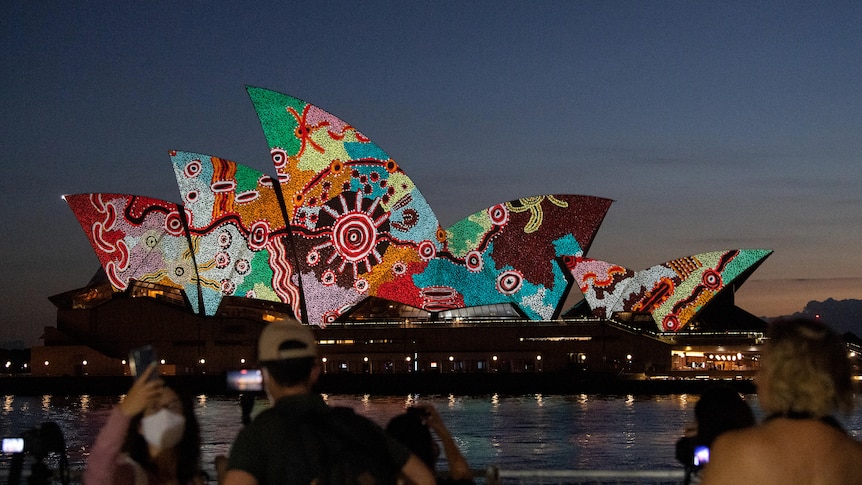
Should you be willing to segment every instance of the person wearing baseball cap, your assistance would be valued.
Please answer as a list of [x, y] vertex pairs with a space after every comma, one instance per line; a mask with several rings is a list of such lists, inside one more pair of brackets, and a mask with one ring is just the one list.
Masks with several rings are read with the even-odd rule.
[[[283, 319], [268, 324], [261, 333], [258, 343], [258, 358], [261, 365], [264, 389], [272, 406], [258, 415], [249, 425], [242, 429], [231, 447], [224, 483], [230, 485], [308, 484], [339, 481], [332, 472], [337, 469], [344, 475], [354, 471], [343, 463], [353, 454], [362, 453], [366, 455], [363, 460], [375, 472], [385, 471], [393, 477], [400, 475], [411, 483], [423, 485], [436, 483], [431, 470], [415, 455], [389, 435], [378, 425], [348, 408], [330, 408], [319, 393], [312, 392], [320, 374], [315, 336], [309, 326], [290, 319]], [[389, 481], [375, 476], [377, 484]], [[339, 448], [337, 455], [327, 451]], [[347, 481], [354, 481], [352, 477], [340, 477]]]

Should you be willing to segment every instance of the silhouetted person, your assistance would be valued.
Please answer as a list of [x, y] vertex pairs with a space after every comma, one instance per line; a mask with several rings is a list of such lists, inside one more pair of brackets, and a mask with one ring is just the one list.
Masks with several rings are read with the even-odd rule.
[[806, 319], [776, 321], [770, 325], [756, 381], [760, 406], [767, 416], [759, 426], [725, 433], [715, 439], [709, 463], [705, 468], [702, 483], [706, 485], [737, 485], [741, 483], [774, 484], [862, 484], [862, 444], [847, 434], [832, 415], [837, 411], [849, 412], [853, 405], [851, 366], [844, 343], [838, 335], [820, 322]]
[[442, 444], [449, 467], [448, 478], [437, 478], [437, 484], [469, 484], [474, 483], [472, 473], [466, 460], [458, 448], [448, 429], [434, 407], [427, 405], [408, 408], [406, 412], [391, 419], [387, 425], [386, 431], [396, 439], [405, 445], [425, 463], [431, 470], [435, 470], [440, 453], [440, 448], [432, 436], [431, 429], [436, 434]]
[[255, 398], [254, 394], [248, 393], [243, 393], [240, 397], [240, 403], [242, 416], [241, 421], [243, 425], [248, 425], [251, 421], [251, 414], [254, 406]]
[[[261, 333], [258, 344], [258, 357], [262, 367], [263, 385], [272, 407], [258, 414], [250, 424], [242, 429], [231, 447], [224, 483], [228, 485], [324, 484], [354, 483], [355, 479], [375, 478], [369, 470], [391, 473], [393, 483], [399, 473], [416, 485], [430, 485], [435, 482], [432, 473], [420, 459], [373, 422], [344, 408], [330, 408], [319, 394], [311, 391], [320, 373], [315, 338], [310, 328], [293, 320], [279, 320], [266, 325]], [[350, 459], [361, 455], [365, 464]]]
[[[694, 409], [695, 419], [693, 426], [686, 431], [686, 435], [676, 443], [676, 457], [686, 468], [686, 474], [685, 483], [697, 482], [700, 468], [705, 464], [700, 461], [708, 458], [709, 451], [715, 439], [721, 434], [728, 431], [753, 426], [756, 422], [753, 412], [737, 391], [725, 385], [718, 385], [709, 388], [703, 393], [696, 404]], [[697, 452], [699, 457], [694, 459]]]

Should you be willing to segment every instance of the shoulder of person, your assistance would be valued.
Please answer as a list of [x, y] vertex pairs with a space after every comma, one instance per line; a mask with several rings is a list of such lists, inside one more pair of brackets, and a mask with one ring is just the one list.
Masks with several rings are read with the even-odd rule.
[[756, 465], [772, 453], [769, 436], [759, 426], [728, 431], [719, 435], [712, 444], [710, 448], [710, 464], [716, 461], [727, 463], [733, 462], [742, 466], [748, 463]]

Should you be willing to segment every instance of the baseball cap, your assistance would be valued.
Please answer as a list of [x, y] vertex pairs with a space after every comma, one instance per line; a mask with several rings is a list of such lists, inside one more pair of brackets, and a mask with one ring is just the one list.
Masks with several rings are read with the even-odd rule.
[[[268, 361], [292, 359], [317, 356], [317, 350], [313, 332], [308, 326], [291, 319], [280, 319], [267, 324], [261, 333], [258, 344], [258, 361]], [[303, 345], [292, 348], [279, 349], [283, 343], [293, 340]]]

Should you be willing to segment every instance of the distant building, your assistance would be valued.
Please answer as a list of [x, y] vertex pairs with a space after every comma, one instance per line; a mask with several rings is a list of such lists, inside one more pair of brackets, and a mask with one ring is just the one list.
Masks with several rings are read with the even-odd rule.
[[134, 195], [98, 193], [65, 196], [100, 261], [103, 275], [86, 287], [51, 297], [58, 310], [57, 326], [45, 330], [43, 347], [33, 348], [33, 374], [115, 374], [129, 371], [123, 361], [130, 348], [150, 343], [160, 350], [164, 372], [180, 374], [216, 373], [251, 364], [257, 334], [266, 323], [288, 315], [316, 328], [326, 372], [364, 373], [453, 372], [542, 372], [581, 369], [630, 374], [668, 374], [675, 368], [744, 374], [754, 367], [762, 322], [734, 306], [733, 293], [772, 252], [766, 249], [721, 250], [684, 257], [638, 271], [585, 256], [613, 200], [594, 196], [551, 194], [515, 199], [483, 209], [444, 229], [415, 184], [395, 161], [353, 126], [307, 102], [267, 89], [247, 88], [266, 136], [276, 174], [269, 176], [235, 162], [208, 155], [174, 151], [170, 153], [182, 204]]
[[[508, 316], [466, 318], [459, 316], [434, 320], [405, 317], [396, 304], [375, 299], [347, 314], [346, 319], [316, 330], [324, 372], [360, 374], [471, 373], [600, 372], [641, 377], [726, 375], [748, 377], [756, 367], [762, 332], [732, 332], [661, 333], [651, 329], [652, 319], [625, 315], [629, 321], [600, 319], [590, 315], [571, 315], [557, 321], [528, 321], [511, 310]], [[128, 291], [116, 294], [106, 282], [94, 282], [87, 287], [51, 297], [58, 309], [57, 326], [45, 328], [44, 345], [32, 348], [32, 375], [121, 375], [130, 373], [126, 360], [131, 349], [148, 344], [157, 348], [163, 374], [222, 374], [229, 370], [256, 366], [256, 343], [259, 332], [268, 321], [291, 316], [288, 306], [245, 298], [224, 299], [219, 312], [210, 318], [197, 315], [189, 309], [181, 292], [174, 289], [133, 282]], [[507, 313], [498, 307], [494, 313]]]

